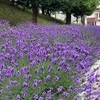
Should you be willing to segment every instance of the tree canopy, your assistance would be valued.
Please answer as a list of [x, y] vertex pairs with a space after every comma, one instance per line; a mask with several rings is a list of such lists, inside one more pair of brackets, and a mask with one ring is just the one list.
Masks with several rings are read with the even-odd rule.
[[[44, 14], [44, 10], [46, 10], [49, 16], [50, 12], [59, 11], [61, 11], [66, 14], [66, 24], [71, 24], [71, 14], [74, 14], [75, 17], [87, 15], [89, 15], [96, 9], [97, 3], [100, 1], [98, 0], [17, 0], [17, 2], [20, 1], [18, 2], [22, 2], [25, 4], [23, 5], [28, 7], [30, 4], [33, 12], [33, 23], [37, 23], [38, 9], [41, 8]], [[14, 3], [14, 0], [11, 1]]]

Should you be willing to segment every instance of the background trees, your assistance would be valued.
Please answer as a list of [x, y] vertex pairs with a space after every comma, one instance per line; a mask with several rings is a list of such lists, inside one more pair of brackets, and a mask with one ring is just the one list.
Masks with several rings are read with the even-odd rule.
[[63, 11], [61, 12], [65, 13], [66, 17], [66, 24], [71, 24], [71, 14], [73, 14], [78, 19], [79, 16], [81, 16], [82, 22], [84, 25], [84, 15], [89, 15], [96, 9], [97, 3], [100, 1], [98, 0], [16, 0], [18, 1], [12, 0], [12, 2], [13, 6], [15, 1], [17, 4], [22, 4], [20, 5], [24, 6], [24, 11], [25, 9], [25, 7], [32, 9], [33, 14], [33, 18], [32, 19], [33, 23], [37, 23], [38, 9], [41, 8], [42, 10], [42, 14], [46, 14], [50, 16], [52, 12], [59, 11]]
[[74, 6], [74, 8], [72, 10], [73, 15], [76, 17], [77, 17], [77, 20], [80, 15], [81, 18], [81, 22], [84, 26], [85, 22], [85, 15], [91, 15], [94, 11], [96, 8], [99, 1], [100, 0], [80, 0], [78, 4], [79, 5]]
[[71, 16], [73, 7], [74, 7], [79, 4], [79, 1], [81, 0], [52, 0], [52, 1], [48, 6], [44, 6], [45, 10], [47, 8], [48, 9], [52, 12], [59, 11], [61, 11], [66, 14], [66, 24], [71, 24]]
[[25, 1], [30, 2], [31, 6], [32, 6], [33, 18], [32, 19], [33, 23], [37, 23], [38, 11], [39, 7], [43, 6], [42, 5], [46, 6], [44, 5], [48, 5], [53, 1], [51, 0], [22, 0]]
[[71, 16], [73, 8], [78, 5], [80, 0], [62, 0], [62, 6], [63, 6], [61, 10], [66, 14], [66, 24], [71, 24]]

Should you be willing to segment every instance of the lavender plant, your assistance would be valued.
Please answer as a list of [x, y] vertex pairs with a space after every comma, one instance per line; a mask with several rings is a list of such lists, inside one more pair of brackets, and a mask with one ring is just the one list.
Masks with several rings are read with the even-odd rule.
[[98, 59], [99, 59], [100, 48], [99, 27], [90, 26], [86, 27], [82, 26], [48, 25], [35, 25], [31, 23], [24, 23], [11, 27], [7, 21], [3, 21], [0, 21], [0, 100], [81, 100], [81, 99], [77, 94], [85, 91], [86, 92], [85, 96], [89, 98], [89, 100], [94, 100], [90, 98], [93, 98], [96, 94], [98, 99], [99, 97], [100, 99], [100, 94], [97, 90], [93, 95], [93, 88], [92, 84], [93, 82], [97, 82], [99, 87], [100, 86], [99, 79], [100, 75], [97, 75], [93, 77], [93, 71], [89, 78], [88, 79], [88, 83], [83, 85], [80, 85], [87, 80], [85, 79], [84, 75], [89, 71], [90, 71], [91, 65]]

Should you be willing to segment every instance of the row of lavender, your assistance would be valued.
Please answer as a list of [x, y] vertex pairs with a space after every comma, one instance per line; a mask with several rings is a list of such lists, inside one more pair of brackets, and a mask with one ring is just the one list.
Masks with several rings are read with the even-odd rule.
[[100, 46], [100, 36], [99, 34], [100, 28], [95, 26], [87, 26], [89, 27], [81, 26], [75, 26], [49, 25], [34, 25], [31, 23], [23, 23], [16, 26], [11, 27], [8, 22], [4, 21], [0, 21], [0, 100], [82, 100], [76, 95], [82, 91], [86, 91], [86, 96], [87, 96], [89, 100], [93, 100], [93, 96], [97, 95], [98, 100], [100, 100], [100, 94], [97, 90], [95, 93], [90, 89], [93, 88], [91, 85], [94, 81], [97, 82], [98, 86], [100, 86], [99, 80], [98, 79], [100, 75], [96, 75], [96, 77], [92, 77], [92, 75], [90, 76], [88, 80], [88, 84], [83, 85], [85, 86], [79, 85], [83, 82], [85, 82], [84, 74], [88, 72], [90, 69], [92, 64], [98, 59], [99, 59], [100, 51], [99, 52]]

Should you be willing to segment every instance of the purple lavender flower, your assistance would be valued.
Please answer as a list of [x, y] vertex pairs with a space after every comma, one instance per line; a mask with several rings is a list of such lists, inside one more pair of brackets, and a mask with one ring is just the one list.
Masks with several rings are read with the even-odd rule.
[[58, 81], [60, 79], [57, 75], [54, 79], [56, 81]]
[[16, 98], [18, 100], [22, 99], [21, 98], [20, 95], [17, 95]]
[[38, 94], [35, 94], [33, 98], [35, 99], [33, 100], [37, 100], [38, 98]]
[[[33, 93], [35, 98], [32, 98], [32, 99], [37, 100], [44, 100], [42, 99], [48, 100], [55, 99], [57, 95], [58, 96], [57, 100], [61, 98], [63, 100], [70, 96], [70, 92], [72, 91], [76, 93], [76, 95], [80, 92], [85, 92], [85, 97], [90, 100], [94, 100], [95, 94], [97, 98], [97, 100], [99, 100], [100, 94], [98, 90], [100, 86], [100, 75], [95, 75], [95, 74], [99, 67], [93, 70], [93, 71], [87, 78], [83, 77], [91, 70], [91, 67], [97, 59], [100, 59], [100, 28], [96, 26], [87, 26], [85, 27], [72, 25], [74, 26], [56, 25], [35, 25], [31, 23], [23, 23], [16, 26], [10, 26], [7, 21], [1, 20], [0, 23], [0, 43], [1, 47], [0, 58], [0, 83], [1, 87], [0, 94], [2, 98], [3, 96], [6, 100], [10, 99], [9, 95], [11, 95], [11, 98], [15, 98], [12, 100], [19, 100], [23, 99], [23, 95], [26, 100], [28, 95], [31, 99], [31, 97], [32, 92]], [[79, 100], [81, 99], [73, 94], [71, 94], [75, 97], [70, 99], [73, 100]], [[93, 87], [93, 83], [96, 83], [97, 88]], [[77, 87], [81, 85], [82, 84], [80, 83], [85, 84], [81, 86], [83, 87]], [[61, 86], [64, 81], [66, 84], [63, 84], [63, 87]], [[69, 83], [72, 83], [74, 82], [73, 86], [69, 86], [72, 84]], [[38, 91], [39, 95], [34, 94]], [[66, 88], [69, 93], [65, 92]], [[68, 78], [70, 82], [69, 82], [67, 85]], [[74, 67], [74, 71], [72, 73], [72, 71]], [[13, 92], [16, 90], [17, 88], [17, 92]], [[20, 93], [21, 94], [16, 94], [16, 93]], [[87, 33], [89, 34], [85, 34], [85, 32]], [[33, 90], [31, 89], [33, 86]], [[36, 91], [35, 92], [34, 87], [36, 90]]]
[[18, 55], [18, 57], [22, 59], [24, 57], [22, 52], [19, 52]]
[[41, 71], [43, 73], [45, 68], [43, 67], [45, 66], [42, 66]]
[[71, 68], [70, 67], [66, 67], [65, 71], [66, 73], [70, 72]]
[[75, 83], [78, 84], [80, 84], [81, 81], [80, 78], [76, 78], [78, 79], [75, 79]]
[[48, 70], [49, 74], [50, 72], [53, 68], [52, 66], [48, 66]]
[[32, 87], [32, 88], [36, 88], [38, 85], [38, 81], [39, 80], [35, 79], [33, 84]]
[[51, 62], [54, 64], [56, 64], [58, 60], [58, 58], [53, 58]]
[[82, 100], [78, 97], [76, 96], [72, 99], [75, 100]]
[[8, 90], [10, 90], [10, 86], [6, 86], [6, 90], [10, 91]]
[[28, 92], [24, 92], [24, 97], [26, 98], [28, 96]]
[[5, 100], [8, 100], [9, 98], [9, 96], [5, 96]]
[[65, 92], [63, 92], [62, 97], [63, 98], [69, 97], [69, 93]]
[[99, 95], [96, 99], [96, 100], [100, 100], [100, 96]]
[[38, 80], [38, 84], [41, 84], [42, 82], [42, 80]]
[[59, 88], [57, 88], [57, 92], [60, 93], [62, 91], [63, 87], [64, 86], [59, 86]]
[[48, 80], [52, 77], [49, 75], [46, 76], [46, 81], [50, 81]]
[[44, 98], [43, 97], [39, 97], [39, 100], [44, 100]]
[[28, 88], [29, 85], [27, 84], [29, 83], [23, 82], [23, 85], [25, 89]]
[[34, 73], [36, 74], [40, 71], [38, 69], [35, 69]]
[[9, 95], [13, 95], [11, 94], [13, 93], [10, 89], [9, 94]]
[[46, 95], [46, 91], [43, 91], [42, 94], [44, 97]]

